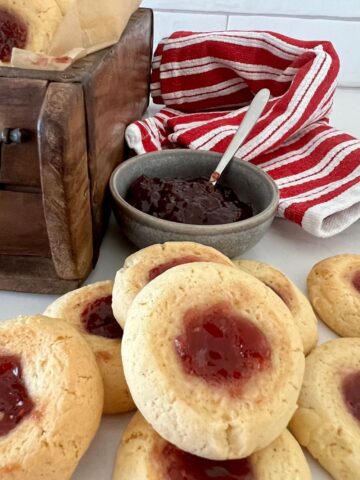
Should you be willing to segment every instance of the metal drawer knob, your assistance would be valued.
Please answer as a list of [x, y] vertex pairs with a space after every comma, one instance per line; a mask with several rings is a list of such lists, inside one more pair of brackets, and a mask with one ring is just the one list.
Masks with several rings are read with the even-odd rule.
[[18, 144], [22, 143], [26, 141], [30, 138], [30, 133], [28, 130], [19, 128], [5, 128], [1, 130], [0, 131], [0, 143], [10, 144], [13, 143]]

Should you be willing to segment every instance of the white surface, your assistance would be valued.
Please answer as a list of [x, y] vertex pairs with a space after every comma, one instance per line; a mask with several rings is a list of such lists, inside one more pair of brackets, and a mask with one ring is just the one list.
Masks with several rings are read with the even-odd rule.
[[341, 67], [339, 77], [339, 84], [343, 86], [360, 86], [360, 57], [354, 53], [354, 46], [360, 43], [360, 0], [346, 0], [342, 2], [337, 0], [329, 0], [325, 2], [320, 0], [269, 0], [265, 1], [241, 0], [176, 0], [144, 0], [142, 6], [154, 9], [155, 15], [154, 46], [164, 37], [177, 30], [204, 31], [232, 29], [251, 30], [270, 30], [297, 38], [311, 40], [328, 40], [332, 41], [341, 59]]
[[360, 4], [358, 0], [346, 0], [342, 1], [336, 0], [304, 0], [262, 0], [258, 1], [250, 0], [177, 0], [175, 3], [174, 0], [143, 0], [142, 6], [147, 7], [164, 10], [181, 10], [196, 11], [219, 12], [239, 14], [262, 14], [312, 16], [343, 18], [360, 17]]
[[[264, 239], [243, 257], [259, 260], [270, 263], [282, 270], [304, 291], [307, 273], [317, 261], [329, 256], [342, 253], [355, 253], [360, 254], [360, 221], [341, 234], [325, 240], [312, 237], [296, 225], [284, 220], [277, 219]], [[101, 427], [89, 450], [82, 460], [72, 480], [110, 480], [115, 453], [121, 434], [131, 415], [104, 417]], [[87, 283], [105, 279], [113, 279], [117, 269], [121, 267], [126, 256], [133, 252], [134, 248], [127, 240], [123, 238], [116, 224], [112, 220], [102, 246], [100, 258], [97, 267], [88, 279]], [[50, 295], [40, 295], [4, 292], [0, 292], [1, 319], [12, 318], [20, 314], [31, 314], [43, 312], [46, 307], [55, 297]], [[333, 124], [339, 128], [347, 129], [349, 133], [360, 136], [360, 109], [353, 106], [359, 105], [360, 97], [360, 91], [352, 90], [339, 90], [336, 94], [336, 100], [334, 112], [332, 116]], [[310, 459], [314, 480], [326, 480], [331, 479], [314, 461]], [[333, 333], [320, 323], [320, 342], [334, 337]]]
[[154, 12], [154, 50], [162, 38], [166, 37], [176, 31], [208, 31], [227, 30], [227, 15], [217, 15], [197, 13], [177, 12], [161, 12]]

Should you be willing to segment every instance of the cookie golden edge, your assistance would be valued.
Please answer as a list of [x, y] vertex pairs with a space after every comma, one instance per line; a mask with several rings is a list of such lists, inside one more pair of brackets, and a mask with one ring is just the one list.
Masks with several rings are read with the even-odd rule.
[[103, 414], [111, 414], [126, 413], [136, 408], [127, 385], [124, 374], [121, 355], [121, 339], [111, 339], [87, 333], [82, 326], [80, 316], [81, 312], [87, 303], [90, 303], [101, 297], [112, 295], [113, 282], [109, 281], [102, 281], [93, 283], [72, 291], [58, 298], [46, 308], [44, 315], [54, 318], [61, 318], [77, 329], [83, 336], [94, 353], [104, 384], [104, 403]]
[[[157, 454], [166, 444], [138, 411], [132, 419], [124, 433], [118, 448], [114, 466], [112, 480], [161, 480], [161, 470], [156, 467]], [[258, 480], [311, 480], [310, 470], [301, 448], [289, 431], [285, 430], [280, 436], [264, 449], [250, 456], [250, 460], [255, 475]]]
[[[151, 423], [162, 437], [184, 450], [199, 456], [220, 460], [245, 457], [271, 443], [286, 427], [296, 408], [296, 402], [300, 391], [304, 368], [304, 358], [300, 336], [289, 311], [279, 297], [254, 277], [231, 266], [209, 263], [194, 263], [175, 267], [161, 275], [145, 287], [138, 295], [131, 306], [124, 334], [122, 349], [125, 375], [135, 402], [147, 421]], [[207, 290], [207, 295], [197, 305], [201, 307], [216, 302], [219, 295], [232, 295], [235, 303], [242, 305], [240, 295], [249, 295], [256, 303], [254, 310], [270, 300], [269, 310], [273, 321], [271, 326], [268, 318], [262, 320], [268, 331], [272, 330], [272, 346], [277, 352], [273, 359], [275, 367], [266, 376], [262, 376], [248, 387], [252, 401], [259, 409], [249, 408], [250, 413], [243, 417], [234, 407], [235, 403], [221, 390], [210, 389], [199, 379], [184, 373], [174, 351], [166, 339], [174, 337], [168, 319], [162, 322], [160, 312], [163, 302], [175, 309], [174, 298], [182, 304], [186, 291], [178, 295], [185, 287], [196, 296]], [[269, 389], [265, 386], [272, 385], [275, 391], [268, 395], [270, 402], [256, 397]], [[196, 286], [199, 278], [194, 271], [201, 272], [202, 281]], [[233, 285], [236, 292], [228, 293], [228, 285]], [[220, 405], [221, 412], [215, 412], [214, 405]], [[245, 408], [245, 401], [242, 406], [237, 403], [237, 408]], [[240, 278], [239, 286], [232, 281]], [[256, 416], [256, 433], [253, 425]], [[223, 280], [229, 275], [228, 283]], [[165, 325], [168, 333], [162, 331]], [[207, 438], [206, 444], [200, 439]], [[193, 307], [185, 305], [183, 309]]]
[[124, 328], [128, 311], [135, 297], [149, 281], [149, 273], [152, 269], [169, 261], [183, 257], [190, 256], [200, 257], [202, 261], [216, 262], [231, 266], [232, 263], [230, 259], [214, 248], [194, 242], [187, 242], [166, 242], [162, 244], [155, 244], [138, 251], [126, 258], [123, 267], [117, 271], [114, 282], [113, 297], [113, 310], [115, 317], [120, 325]]
[[341, 382], [345, 375], [354, 371], [360, 371], [360, 338], [339, 338], [324, 343], [318, 347], [307, 357], [304, 381], [299, 400], [299, 407], [289, 425], [290, 430], [302, 446], [306, 448], [315, 459], [332, 475], [335, 480], [357, 480], [360, 469], [360, 459], [359, 455], [360, 445], [360, 423], [349, 411], [343, 398], [341, 388]]
[[69, 480], [96, 433], [100, 423], [103, 404], [103, 386], [93, 353], [81, 335], [64, 321], [60, 320], [55, 321], [44, 316], [35, 315], [18, 317], [17, 319], [0, 322], [0, 342], [2, 354], [20, 356], [24, 381], [29, 394], [35, 405], [34, 410], [6, 435], [0, 438], [0, 477], [13, 480]]
[[356, 337], [360, 336], [360, 324], [359, 320], [360, 312], [360, 293], [356, 291], [351, 282], [351, 278], [353, 274], [360, 271], [360, 255], [354, 254], [343, 254], [326, 258], [314, 265], [308, 275], [307, 282], [308, 294], [314, 309], [321, 320], [330, 328], [339, 335], [343, 337]]
[[236, 267], [241, 269], [254, 276], [271, 288], [277, 293], [287, 306], [293, 316], [303, 342], [304, 354], [307, 355], [316, 347], [318, 340], [317, 318], [308, 299], [294, 283], [293, 281], [282, 272], [269, 264], [253, 260], [232, 260]]

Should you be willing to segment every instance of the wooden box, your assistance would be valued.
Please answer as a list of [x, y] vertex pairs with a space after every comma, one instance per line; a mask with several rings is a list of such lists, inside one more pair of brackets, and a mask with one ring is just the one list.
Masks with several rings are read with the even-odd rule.
[[79, 286], [87, 276], [96, 262], [100, 244], [109, 215], [108, 181], [112, 171], [124, 158], [124, 130], [129, 123], [141, 117], [148, 105], [150, 68], [152, 49], [152, 11], [140, 8], [132, 17], [119, 42], [111, 48], [97, 52], [77, 62], [64, 72], [48, 72], [0, 68], [0, 289], [32, 292], [63, 293]]

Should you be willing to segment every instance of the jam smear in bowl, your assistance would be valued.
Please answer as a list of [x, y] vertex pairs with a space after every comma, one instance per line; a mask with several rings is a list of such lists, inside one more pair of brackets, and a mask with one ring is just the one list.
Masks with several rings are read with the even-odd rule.
[[177, 178], [170, 180], [163, 180], [159, 178], [153, 178], [142, 175], [132, 183], [125, 197], [126, 201], [139, 210], [157, 218], [185, 224], [206, 225], [226, 224], [243, 220], [249, 218], [253, 215], [251, 207], [240, 200], [234, 191], [229, 187], [218, 184], [214, 187], [206, 177], [200, 177], [188, 180]]

